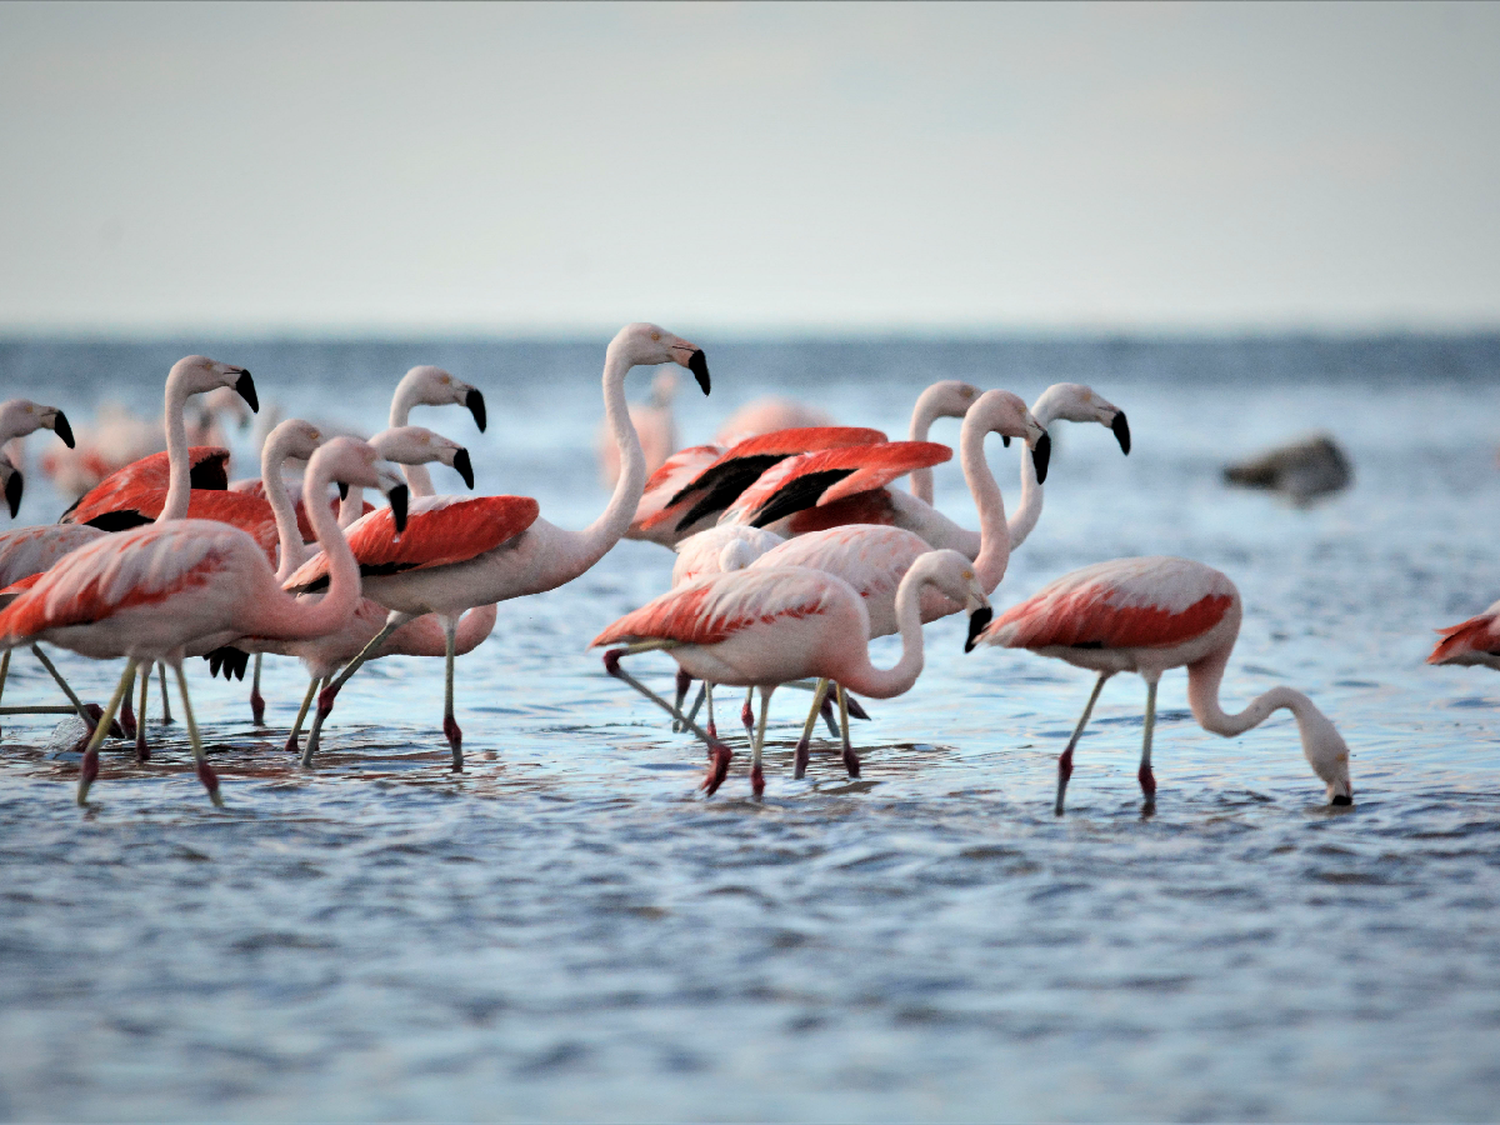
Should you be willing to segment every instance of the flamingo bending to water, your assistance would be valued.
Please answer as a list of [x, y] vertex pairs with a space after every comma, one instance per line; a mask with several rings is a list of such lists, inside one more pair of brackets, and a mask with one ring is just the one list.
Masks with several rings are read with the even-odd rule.
[[[583, 531], [567, 531], [537, 517], [538, 504], [524, 497], [429, 497], [416, 502], [411, 530], [397, 541], [379, 512], [350, 529], [350, 539], [367, 571], [366, 594], [392, 611], [385, 627], [324, 691], [330, 710], [333, 696], [396, 627], [429, 612], [454, 621], [467, 609], [553, 589], [589, 570], [622, 536], [635, 514], [646, 478], [643, 453], [628, 416], [623, 381], [633, 367], [674, 362], [691, 370], [706, 395], [711, 385], [703, 350], [655, 325], [640, 323], [624, 327], [608, 345], [602, 379], [606, 416], [626, 466], [603, 514]], [[287, 581], [286, 588], [299, 593], [319, 583], [328, 565], [315, 556]], [[455, 769], [462, 769], [461, 733], [455, 722], [447, 731]], [[311, 761], [325, 710], [320, 702], [303, 761]]]
[[1074, 750], [1105, 682], [1118, 671], [1138, 672], [1147, 682], [1147, 692], [1142, 753], [1138, 776], [1148, 811], [1153, 808], [1156, 789], [1151, 760], [1157, 686], [1163, 671], [1185, 665], [1188, 670], [1188, 700], [1195, 719], [1206, 730], [1230, 738], [1254, 728], [1280, 708], [1291, 711], [1298, 725], [1304, 753], [1334, 806], [1353, 803], [1346, 744], [1333, 725], [1302, 692], [1279, 686], [1258, 696], [1239, 714], [1225, 714], [1218, 701], [1219, 686], [1240, 627], [1242, 608], [1238, 590], [1224, 574], [1201, 563], [1170, 557], [1117, 559], [1076, 570], [1052, 582], [1028, 600], [1007, 610], [970, 642], [1026, 649], [1100, 673], [1093, 692], [1059, 761], [1055, 813], [1062, 815]]
[[[97, 747], [132, 685], [138, 664], [165, 661], [176, 671], [198, 775], [216, 805], [222, 803], [217, 779], [203, 753], [181, 665], [188, 646], [250, 634], [286, 638], [319, 636], [338, 628], [358, 604], [359, 570], [330, 510], [315, 505], [311, 514], [319, 540], [330, 560], [331, 579], [327, 596], [313, 604], [283, 594], [261, 547], [244, 531], [215, 521], [173, 520], [109, 536], [70, 554], [0, 614], [0, 648], [42, 639], [96, 659], [126, 658], [126, 668], [86, 751], [81, 768], [78, 801], [82, 804], [98, 771]], [[309, 464], [309, 476], [321, 491], [334, 479], [391, 490], [393, 505], [403, 509], [406, 486], [366, 443], [341, 437], [318, 449]]]
[[[762, 701], [752, 756], [751, 782], [757, 796], [765, 790], [761, 760], [770, 696], [779, 684], [810, 677], [831, 679], [871, 698], [890, 698], [909, 690], [924, 667], [920, 600], [929, 586], [978, 613], [989, 606], [971, 562], [954, 551], [927, 552], [911, 565], [894, 598], [902, 643], [902, 658], [889, 670], [874, 668], [868, 657], [869, 615], [863, 598], [844, 581], [825, 572], [799, 567], [741, 570], [708, 577], [677, 588], [616, 621], [593, 640], [590, 647], [623, 643], [626, 647], [605, 653], [605, 668], [671, 712], [674, 708], [619, 667], [621, 656], [649, 650], [666, 650], [692, 677], [715, 683], [761, 688]], [[712, 794], [726, 777], [730, 756], [727, 747], [694, 726], [709, 748], [714, 762], [705, 787]]]

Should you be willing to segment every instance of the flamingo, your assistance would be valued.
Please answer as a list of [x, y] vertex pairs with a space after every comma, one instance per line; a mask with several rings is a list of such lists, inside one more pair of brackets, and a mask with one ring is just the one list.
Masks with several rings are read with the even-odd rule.
[[[192, 500], [193, 467], [190, 460], [183, 409], [191, 396], [230, 387], [256, 410], [258, 402], [252, 376], [246, 369], [195, 355], [181, 358], [168, 373], [164, 396], [168, 452], [149, 459], [151, 479], [156, 479], [156, 465], [166, 462], [168, 488], [156, 510], [158, 520], [180, 519], [187, 516]], [[107, 533], [103, 529], [64, 521], [56, 525], [17, 529], [0, 535], [0, 583], [8, 586], [51, 567], [67, 554]], [[83, 705], [37, 644], [31, 649], [88, 725]], [[121, 491], [128, 491], [128, 473], [121, 473], [114, 482]], [[228, 451], [217, 451], [223, 458], [207, 457], [210, 464], [217, 460], [220, 477]], [[129, 718], [129, 700], [122, 720], [127, 727], [135, 725]], [[162, 670], [163, 696], [165, 702], [165, 674]], [[77, 514], [78, 503], [69, 511]]]
[[[67, 448], [74, 448], [75, 440], [71, 427], [64, 413], [56, 407], [41, 405], [26, 399], [13, 399], [0, 404], [0, 447], [5, 447], [11, 441], [28, 435], [42, 428], [52, 429]], [[16, 518], [24, 489], [24, 475], [7, 454], [0, 454], [0, 474], [4, 477], [3, 488], [11, 518]]]
[[[679, 386], [679, 379], [674, 371], [668, 369], [660, 372], [653, 378], [649, 402], [629, 405], [630, 417], [643, 448], [648, 476], [655, 473], [678, 449], [678, 434], [672, 408]], [[599, 461], [601, 482], [612, 489], [620, 473], [620, 454], [606, 425], [601, 425], [596, 440], [596, 450]]]
[[[631, 523], [645, 483], [644, 455], [628, 416], [623, 381], [634, 366], [675, 362], [691, 370], [706, 395], [711, 382], [704, 354], [698, 347], [652, 324], [638, 323], [623, 327], [608, 346], [602, 379], [607, 419], [626, 466], [602, 515], [581, 532], [567, 531], [537, 517], [538, 503], [524, 497], [428, 497], [415, 502], [410, 531], [397, 542], [387, 516], [378, 511], [349, 529], [350, 541], [367, 572], [366, 594], [392, 611], [385, 626], [366, 648], [374, 652], [396, 628], [413, 618], [432, 612], [449, 622], [449, 653], [454, 645], [452, 624], [464, 610], [556, 588], [588, 570], [616, 543]], [[287, 580], [286, 589], [301, 593], [320, 582], [328, 564], [317, 555]], [[329, 709], [337, 692], [367, 657], [361, 652], [324, 691]], [[321, 701], [302, 760], [309, 765], [316, 749], [321, 723], [327, 713]], [[462, 770], [461, 732], [455, 722], [446, 728], [455, 770]], [[446, 694], [452, 694], [452, 659], [449, 655]]]
[[[757, 797], [765, 790], [761, 759], [770, 697], [777, 685], [811, 676], [832, 679], [872, 698], [892, 698], [913, 686], [924, 665], [919, 603], [928, 586], [979, 613], [989, 606], [971, 562], [955, 551], [927, 552], [911, 565], [896, 594], [895, 605], [903, 645], [901, 658], [890, 670], [875, 669], [868, 657], [869, 615], [863, 598], [847, 583], [831, 574], [803, 567], [751, 568], [707, 577], [672, 590], [610, 625], [592, 641], [590, 647], [625, 644], [604, 654], [605, 668], [671, 712], [674, 708], [621, 668], [620, 657], [642, 651], [666, 650], [689, 675], [709, 682], [761, 688], [761, 709], [752, 751], [751, 784]], [[710, 748], [713, 763], [705, 788], [713, 793], [726, 776], [731, 752], [714, 738], [695, 726], [691, 727]]]
[[[208, 520], [172, 520], [105, 537], [68, 555], [0, 614], [0, 648], [42, 639], [96, 659], [126, 658], [125, 670], [83, 757], [77, 800], [82, 805], [98, 772], [98, 745], [133, 683], [138, 665], [164, 661], [175, 669], [199, 779], [216, 805], [223, 805], [217, 778], [203, 753], [181, 665], [186, 648], [210, 639], [254, 635], [289, 638], [320, 636], [337, 628], [354, 610], [359, 598], [359, 570], [330, 510], [314, 505], [312, 517], [319, 541], [330, 559], [330, 586], [323, 600], [309, 605], [283, 593], [259, 544], [238, 528]], [[325, 491], [331, 479], [390, 490], [400, 524], [406, 486], [368, 444], [340, 437], [314, 452], [307, 471], [316, 490]]]
[[1154, 808], [1156, 786], [1151, 764], [1157, 685], [1164, 670], [1185, 665], [1188, 670], [1188, 700], [1195, 719], [1205, 730], [1230, 738], [1256, 727], [1278, 709], [1290, 710], [1297, 722], [1305, 756], [1325, 787], [1331, 805], [1352, 805], [1347, 746], [1329, 719], [1304, 694], [1281, 685], [1259, 695], [1239, 714], [1225, 714], [1218, 701], [1219, 686], [1239, 630], [1242, 612], [1240, 594], [1227, 576], [1205, 564], [1173, 557], [1117, 558], [1068, 573], [995, 619], [967, 644], [970, 651], [978, 643], [1026, 649], [1098, 672], [1099, 678], [1069, 742], [1059, 758], [1055, 812], [1061, 816], [1075, 748], [1105, 682], [1117, 672], [1136, 671], [1146, 680], [1147, 688], [1142, 755], [1138, 775], [1148, 813]]
[[1481, 613], [1459, 624], [1436, 630], [1442, 637], [1426, 660], [1427, 664], [1478, 665], [1500, 669], [1500, 600]]

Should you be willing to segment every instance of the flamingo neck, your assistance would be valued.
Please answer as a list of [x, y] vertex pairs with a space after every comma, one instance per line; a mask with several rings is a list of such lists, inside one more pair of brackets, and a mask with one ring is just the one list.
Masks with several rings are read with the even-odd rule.
[[985, 457], [984, 441], [990, 427], [972, 409], [965, 419], [961, 434], [961, 458], [964, 475], [980, 517], [980, 549], [974, 559], [976, 573], [982, 589], [987, 595], [996, 588], [1006, 573], [1011, 547], [1002, 493]]
[[[397, 388], [392, 401], [389, 418], [389, 427], [403, 427], [409, 424], [409, 414], [413, 406], [421, 403], [415, 400], [414, 382], [410, 387], [404, 378]], [[402, 465], [401, 470], [406, 480], [410, 497], [428, 497], [436, 495], [435, 486], [425, 465]], [[362, 498], [360, 504], [358, 511], [362, 511]]]
[[561, 553], [569, 557], [557, 559], [559, 567], [571, 569], [573, 577], [587, 569], [612, 548], [629, 528], [644, 489], [646, 475], [643, 449], [630, 418], [624, 390], [625, 378], [634, 365], [612, 345], [607, 354], [603, 377], [603, 391], [607, 425], [619, 451], [622, 469], [607, 507], [596, 520], [583, 530], [566, 536], [568, 548]]
[[165, 394], [164, 418], [169, 466], [169, 487], [162, 509], [155, 522], [185, 519], [189, 508], [191, 484], [190, 480], [191, 462], [184, 418], [185, 403], [190, 393], [174, 373], [167, 378]]
[[[914, 407], [909, 429], [909, 441], [927, 442], [931, 425], [939, 415], [942, 384], [937, 384], [926, 389], [918, 399]], [[910, 478], [910, 490], [912, 495], [929, 505], [934, 503], [934, 479], [932, 468], [919, 468], [912, 472]]]
[[895, 599], [895, 615], [902, 644], [901, 658], [888, 670], [877, 669], [868, 661], [868, 643], [859, 644], [856, 659], [861, 659], [862, 667], [841, 673], [836, 679], [847, 688], [870, 698], [889, 698], [902, 694], [913, 686], [924, 667], [924, 652], [921, 622], [921, 596], [923, 588], [930, 581], [920, 558], [908, 571], [898, 587]]
[[[329, 569], [329, 586], [323, 597], [315, 601], [309, 598], [280, 598], [267, 609], [271, 621], [256, 632], [263, 635], [292, 639], [321, 637], [342, 628], [353, 615], [361, 597], [361, 584], [358, 564], [327, 503], [310, 503], [305, 505], [308, 517], [318, 543], [327, 556]], [[305, 477], [304, 492], [311, 497], [327, 496], [332, 474], [322, 468], [321, 459], [315, 454]]]
[[282, 467], [287, 455], [287, 449], [279, 439], [267, 443], [262, 453], [262, 481], [267, 501], [272, 510], [277, 525], [279, 548], [279, 562], [276, 576], [279, 583], [306, 560], [308, 553], [303, 542], [294, 509], [282, 475]]
[[[1010, 546], [1013, 550], [1024, 542], [1038, 522], [1043, 506], [1043, 485], [1038, 481], [1031, 450], [1027, 448], [1022, 452], [1020, 473], [1021, 491], [1019, 506], [1007, 523]], [[1048, 429], [1059, 409], [1060, 402], [1049, 387], [1037, 400], [1031, 411], [1034, 418], [1043, 429]]]

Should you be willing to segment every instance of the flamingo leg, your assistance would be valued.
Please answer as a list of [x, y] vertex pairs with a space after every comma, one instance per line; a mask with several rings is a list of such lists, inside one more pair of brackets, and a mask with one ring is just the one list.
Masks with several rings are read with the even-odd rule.
[[11, 649], [6, 649], [2, 657], [0, 657], [0, 697], [3, 697], [4, 686], [8, 677], [8, 673], [11, 653]]
[[[677, 673], [676, 684], [675, 709], [681, 714], [686, 695], [692, 683], [691, 676], [684, 670], [680, 668]], [[673, 719], [672, 729], [674, 733], [679, 733], [684, 729], [679, 720]], [[696, 702], [694, 708], [695, 714], [698, 705]], [[700, 688], [700, 702], [702, 693]]]
[[30, 646], [34, 655], [53, 678], [87, 726], [93, 721], [87, 713], [84, 705], [64, 679], [50, 660], [36, 643]]
[[826, 679], [819, 679], [814, 690], [814, 698], [801, 736], [794, 751], [794, 779], [802, 779], [805, 775], [810, 757], [810, 740], [818, 718], [824, 707], [830, 681]]
[[147, 711], [148, 695], [151, 679], [149, 666], [140, 679], [139, 719], [136, 726], [135, 747], [136, 759], [139, 764], [150, 760], [150, 753], [146, 738], [146, 723], [145, 718]]
[[820, 712], [828, 727], [831, 737], [840, 738], [841, 734], [838, 723], [833, 714], [833, 705], [835, 692], [831, 692], [826, 690], [821, 698]]
[[300, 764], [305, 768], [310, 768], [314, 757], [319, 747], [321, 727], [332, 710], [341, 683], [336, 679], [331, 677], [325, 678], [317, 699], [317, 707], [308, 734], [308, 740]]
[[762, 753], [768, 720], [769, 704], [774, 687], [763, 687], [761, 689], [761, 707], [752, 750], [751, 783], [754, 796], [758, 799], [763, 795], [765, 784], [762, 766]]
[[717, 737], [716, 723], [714, 718], [712, 692], [712, 683], [708, 681], [703, 681], [703, 694], [706, 701], [707, 713], [707, 723], [706, 728], [711, 737]]
[[309, 768], [320, 743], [321, 728], [332, 709], [337, 695], [343, 686], [373, 653], [378, 651], [385, 641], [394, 631], [413, 619], [412, 615], [391, 611], [383, 628], [371, 639], [354, 659], [330, 682], [326, 681], [318, 699], [318, 708], [308, 735], [308, 743], [302, 758], [302, 765]]
[[1065, 792], [1072, 770], [1074, 749], [1080, 738], [1105, 683], [1115, 673], [1108, 671], [1101, 673], [1090, 696], [1085, 708], [1065, 749], [1058, 758], [1058, 783], [1054, 811], [1060, 817], [1064, 811]]
[[631, 649], [616, 649], [606, 651], [603, 658], [605, 668], [608, 674], [627, 683], [647, 698], [656, 703], [669, 713], [681, 718], [685, 725], [706, 744], [712, 763], [709, 775], [704, 784], [707, 794], [711, 796], [725, 779], [732, 754], [727, 746], [701, 729], [693, 722], [673, 709], [672, 705], [623, 669], [620, 663], [620, 657], [631, 654]]
[[746, 731], [747, 739], [753, 741], [753, 732], [754, 716], [752, 704], [754, 688], [749, 687], [741, 711], [741, 722]]
[[174, 669], [178, 683], [191, 745], [195, 761], [198, 778], [204, 786], [215, 806], [222, 807], [224, 803], [217, 778], [204, 753], [190, 702], [187, 684], [180, 660], [175, 660]]
[[842, 731], [842, 750], [844, 763], [850, 777], [857, 779], [860, 775], [860, 761], [852, 748], [849, 730], [849, 710], [845, 691], [841, 685], [837, 685], [840, 713], [840, 724]]
[[319, 678], [314, 674], [310, 679], [309, 686], [307, 690], [293, 727], [289, 734], [285, 748], [289, 753], [297, 753], [300, 748], [298, 744], [299, 735], [319, 685]]
[[[167, 665], [163, 662], [158, 662], [158, 669], [162, 700], [163, 724], [171, 725], [174, 721], [171, 710], [167, 681]], [[140, 721], [144, 722], [145, 714], [143, 707]], [[149, 668], [146, 674], [149, 678]]]
[[446, 615], [441, 618], [445, 633], [445, 695], [444, 732], [449, 741], [453, 759], [453, 772], [463, 772], [462, 733], [454, 716], [454, 671], [457, 619]]
[[1154, 809], [1156, 786], [1151, 766], [1151, 752], [1155, 721], [1156, 700], [1158, 684], [1158, 677], [1147, 677], [1147, 699], [1144, 723], [1142, 755], [1137, 777], [1145, 799], [1145, 810], [1149, 812]]
[[258, 727], [264, 725], [264, 719], [265, 701], [260, 691], [263, 653], [255, 653], [253, 664], [253, 676], [250, 700], [252, 711], [252, 723]]
[[127, 660], [125, 669], [107, 707], [94, 727], [83, 755], [76, 801], [79, 806], [86, 806], [88, 793], [99, 772], [98, 748], [107, 734], [123, 700], [128, 698], [133, 687], [136, 665], [133, 660]]

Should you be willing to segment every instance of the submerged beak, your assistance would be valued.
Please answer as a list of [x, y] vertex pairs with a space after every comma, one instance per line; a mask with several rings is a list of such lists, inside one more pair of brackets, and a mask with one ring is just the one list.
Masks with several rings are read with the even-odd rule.
[[24, 485], [22, 473], [14, 470], [5, 485], [5, 495], [9, 508], [10, 515], [13, 520], [18, 512], [22, 497]]
[[259, 405], [255, 387], [251, 374], [248, 370], [241, 369], [241, 373], [235, 385], [235, 390], [246, 402], [253, 412], [258, 412]]
[[474, 476], [469, 453], [465, 448], [459, 448], [454, 456], [453, 467], [461, 476], [468, 488], [472, 490], [474, 486]]
[[1051, 451], [1051, 441], [1049, 435], [1044, 430], [1031, 447], [1033, 460], [1038, 484], [1044, 484], [1047, 474]]
[[56, 434], [64, 443], [70, 449], [75, 447], [75, 438], [70, 425], [63, 412], [59, 409], [54, 416], [52, 428]]
[[470, 388], [465, 398], [465, 404], [471, 413], [478, 428], [481, 433], [485, 432], [487, 421], [487, 416], [485, 403], [482, 393], [476, 388]]
[[1117, 439], [1123, 454], [1129, 455], [1131, 447], [1131, 436], [1126, 416], [1123, 411], [1118, 411], [1113, 420], [1110, 427]]
[[971, 612], [969, 622], [968, 633], [965, 644], [965, 653], [971, 652], [976, 646], [979, 636], [989, 624], [993, 617], [993, 610], [987, 604]]

